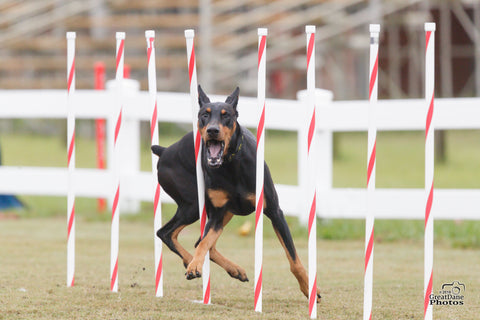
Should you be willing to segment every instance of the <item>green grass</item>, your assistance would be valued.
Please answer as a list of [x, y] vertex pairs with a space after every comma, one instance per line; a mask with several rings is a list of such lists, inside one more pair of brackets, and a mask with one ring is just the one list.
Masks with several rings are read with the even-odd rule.
[[[424, 132], [378, 132], [376, 154], [376, 186], [380, 188], [424, 188]], [[446, 163], [435, 163], [435, 188], [480, 188], [480, 172], [477, 167], [480, 160], [480, 131], [448, 131], [446, 136], [447, 158]], [[366, 187], [366, 159], [367, 137], [366, 133], [339, 133], [337, 137], [337, 158], [334, 163], [334, 187]]]

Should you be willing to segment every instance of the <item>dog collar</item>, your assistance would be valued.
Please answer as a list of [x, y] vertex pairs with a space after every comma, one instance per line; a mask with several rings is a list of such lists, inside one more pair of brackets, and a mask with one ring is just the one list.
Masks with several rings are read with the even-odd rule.
[[244, 136], [242, 133], [241, 138], [241, 140], [235, 152], [230, 154], [227, 159], [228, 162], [232, 161], [235, 156], [238, 152], [240, 152], [241, 149], [244, 141]]

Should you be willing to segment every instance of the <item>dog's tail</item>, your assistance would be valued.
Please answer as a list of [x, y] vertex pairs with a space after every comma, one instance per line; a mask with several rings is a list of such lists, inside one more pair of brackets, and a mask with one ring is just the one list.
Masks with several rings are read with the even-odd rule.
[[160, 157], [166, 148], [158, 145], [152, 145], [151, 148], [152, 152], [159, 157]]

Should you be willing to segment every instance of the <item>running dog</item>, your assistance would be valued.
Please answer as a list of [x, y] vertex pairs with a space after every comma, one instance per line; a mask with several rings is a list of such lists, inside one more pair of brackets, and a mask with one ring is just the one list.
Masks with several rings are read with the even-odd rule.
[[[226, 270], [230, 276], [243, 282], [248, 280], [245, 270], [241, 267], [223, 256], [216, 249], [216, 243], [224, 228], [234, 215], [247, 215], [255, 211], [255, 203], [256, 139], [252, 133], [237, 122], [238, 115], [237, 108], [239, 92], [238, 86], [225, 102], [212, 102], [198, 85], [199, 101], [198, 126], [202, 139], [202, 148], [201, 159], [205, 183], [205, 202], [208, 219], [203, 238], [199, 239], [193, 256], [180, 245], [177, 238], [182, 229], [199, 219], [196, 171], [193, 136], [192, 131], [168, 148], [152, 145], [152, 152], [158, 156], [158, 181], [163, 188], [174, 200], [178, 206], [176, 213], [157, 233], [164, 243], [181, 258], [186, 269], [186, 279], [192, 279], [202, 277], [202, 268], [206, 252], [210, 251], [210, 259]], [[286, 253], [290, 265], [290, 269], [296, 278], [303, 293], [308, 299], [308, 278], [307, 273], [298, 256], [287, 224], [283, 213], [279, 206], [278, 198], [268, 166], [264, 164], [264, 213], [271, 221], [275, 232]], [[320, 291], [317, 289], [317, 301], [320, 302]]]

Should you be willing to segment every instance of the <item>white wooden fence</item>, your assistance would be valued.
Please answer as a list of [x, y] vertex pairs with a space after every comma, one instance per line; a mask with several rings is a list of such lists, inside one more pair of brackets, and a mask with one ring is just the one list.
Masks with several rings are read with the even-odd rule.
[[[318, 90], [317, 103], [318, 152], [319, 156], [318, 177], [318, 216], [332, 218], [364, 218], [366, 205], [365, 189], [332, 188], [332, 132], [367, 131], [367, 101], [331, 101], [332, 95], [329, 91]], [[123, 115], [124, 125], [121, 140], [123, 153], [122, 184], [122, 204], [135, 211], [138, 201], [152, 201], [151, 171], [139, 171], [139, 123], [150, 119], [148, 92], [130, 90], [125, 99]], [[306, 125], [304, 113], [304, 93], [300, 92], [298, 100], [286, 100], [266, 99], [266, 128], [298, 132], [298, 173], [299, 181], [297, 185], [277, 185], [281, 205], [286, 214], [299, 216], [302, 220], [307, 215], [302, 192], [306, 174], [312, 174], [305, 171]], [[0, 118], [25, 118], [66, 119], [66, 90], [0, 90]], [[0, 193], [40, 195], [66, 196], [67, 184], [67, 168], [0, 166]], [[425, 195], [423, 189], [376, 189], [376, 218], [395, 219], [423, 219]], [[378, 130], [425, 130], [425, 100], [406, 100], [386, 100], [378, 102], [377, 115]], [[480, 219], [480, 189], [436, 189], [432, 211], [436, 219]], [[434, 123], [436, 129], [480, 129], [480, 98], [460, 98], [456, 99], [436, 99]], [[112, 125], [113, 93], [108, 91], [77, 90], [75, 94], [75, 110], [77, 119], [89, 119], [104, 118]], [[109, 169], [104, 170], [79, 168], [76, 172], [76, 195], [80, 197], [111, 197], [113, 180]], [[191, 108], [188, 93], [158, 93], [158, 103], [161, 122], [191, 123]], [[256, 125], [256, 98], [240, 97], [239, 106], [239, 123], [253, 129]], [[107, 146], [111, 146], [111, 130], [107, 130]], [[168, 196], [163, 192], [161, 200], [171, 202]], [[226, 99], [221, 96], [212, 96], [212, 101]]]

